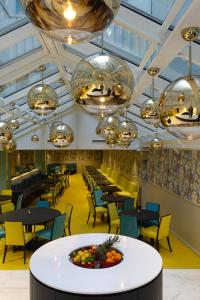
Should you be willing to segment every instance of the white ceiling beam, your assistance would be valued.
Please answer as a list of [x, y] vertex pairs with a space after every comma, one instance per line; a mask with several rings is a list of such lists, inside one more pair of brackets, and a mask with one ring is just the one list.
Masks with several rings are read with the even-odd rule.
[[[189, 25], [194, 26], [200, 27], [199, 10], [199, 1], [197, 0], [193, 0], [192, 4], [190, 6], [181, 20], [167, 39], [160, 50], [158, 54], [152, 62], [151, 66], [155, 66], [160, 68], [161, 70], [165, 69], [175, 56], [182, 50], [185, 45], [185, 41], [182, 39], [181, 34], [181, 30]], [[150, 84], [151, 80], [150, 76], [148, 76], [147, 72], [144, 72], [141, 77], [134, 91], [134, 97], [136, 98], [140, 95], [141, 95], [145, 87], [146, 86]]]

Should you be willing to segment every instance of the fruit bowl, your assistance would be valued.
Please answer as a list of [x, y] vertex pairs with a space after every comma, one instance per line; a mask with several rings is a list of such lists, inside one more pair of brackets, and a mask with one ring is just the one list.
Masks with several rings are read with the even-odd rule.
[[112, 246], [115, 242], [119, 241], [118, 235], [113, 238], [111, 237], [102, 244], [98, 245], [90, 245], [79, 248], [70, 253], [69, 258], [70, 262], [77, 266], [84, 268], [95, 269], [99, 269], [112, 267], [122, 262], [123, 258], [123, 253], [117, 249]]

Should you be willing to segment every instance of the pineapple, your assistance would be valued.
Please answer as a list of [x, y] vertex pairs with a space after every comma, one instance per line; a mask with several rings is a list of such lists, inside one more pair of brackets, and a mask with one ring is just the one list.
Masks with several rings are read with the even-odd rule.
[[95, 253], [95, 259], [97, 260], [104, 261], [106, 258], [106, 252], [117, 242], [119, 242], [119, 236], [115, 235], [114, 237], [109, 237], [104, 243], [97, 246]]

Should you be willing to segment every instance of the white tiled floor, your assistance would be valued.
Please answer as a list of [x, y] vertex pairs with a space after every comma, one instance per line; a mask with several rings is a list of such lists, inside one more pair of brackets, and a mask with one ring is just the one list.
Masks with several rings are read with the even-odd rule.
[[[169, 269], [164, 271], [163, 282], [164, 291], [164, 295], [163, 300], [200, 300], [200, 269], [186, 269], [188, 270], [179, 269], [173, 270]], [[0, 300], [29, 300], [29, 271], [0, 271]]]

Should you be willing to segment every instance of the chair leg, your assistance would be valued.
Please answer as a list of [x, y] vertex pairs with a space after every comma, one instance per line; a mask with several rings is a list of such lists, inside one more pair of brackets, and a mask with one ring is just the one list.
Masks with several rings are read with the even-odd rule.
[[111, 229], [111, 224], [109, 223], [108, 233], [110, 233]]
[[154, 244], [154, 239], [153, 238], [149, 239], [151, 240], [151, 246], [155, 245]]
[[172, 249], [170, 243], [169, 237], [168, 235], [167, 240], [170, 251], [171, 253], [172, 251]]
[[94, 217], [93, 228], [95, 227], [96, 217], [96, 212], [93, 217]]
[[117, 226], [116, 233], [117, 235], [118, 233], [119, 228]]
[[156, 243], [156, 247], [158, 252], [159, 252], [159, 241], [157, 239]]
[[69, 223], [68, 228], [69, 235], [71, 235], [71, 230], [70, 225]]
[[87, 220], [87, 224], [88, 224], [90, 217], [90, 212], [89, 212]]
[[26, 264], [26, 248], [24, 244], [24, 264]]
[[9, 246], [5, 245], [4, 250], [3, 261], [2, 261], [4, 264], [5, 260], [7, 251], [7, 247]]

